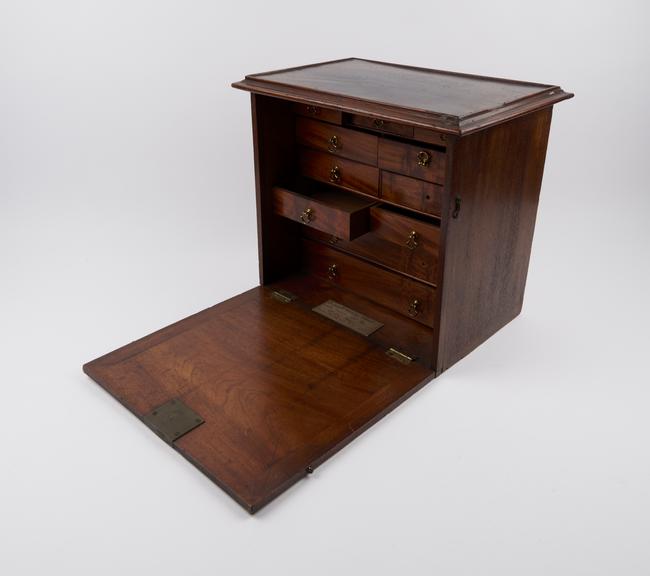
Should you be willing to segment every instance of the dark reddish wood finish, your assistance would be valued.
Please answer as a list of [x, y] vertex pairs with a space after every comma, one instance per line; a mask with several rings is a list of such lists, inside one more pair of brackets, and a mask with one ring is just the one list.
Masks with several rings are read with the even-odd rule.
[[342, 124], [342, 112], [335, 110], [307, 104], [295, 103], [294, 108], [296, 114], [333, 124]]
[[[434, 321], [436, 289], [432, 287], [399, 274], [387, 270], [344, 253], [318, 242], [303, 240], [303, 270], [322, 278], [327, 279], [344, 289], [363, 296], [428, 326], [433, 326]], [[419, 303], [411, 315], [408, 310], [416, 299]], [[335, 275], [331, 273], [332, 265], [336, 267]]]
[[[298, 118], [296, 124], [296, 139], [298, 144], [309, 147], [322, 152], [327, 152], [333, 156], [345, 158], [374, 166], [377, 166], [378, 140], [377, 136], [305, 118]], [[332, 139], [336, 139], [336, 146], [332, 143]]]
[[[368, 232], [352, 241], [348, 241], [311, 229], [305, 229], [305, 236], [324, 242], [337, 249], [356, 255], [431, 284], [435, 284], [437, 277], [437, 267], [440, 237], [440, 230], [438, 226], [382, 207], [372, 207], [370, 211], [370, 227]], [[410, 236], [415, 232], [415, 238]]]
[[[409, 176], [430, 182], [441, 184], [445, 183], [446, 157], [444, 153], [429, 147], [404, 143], [386, 138], [380, 140], [379, 149], [379, 167], [384, 170]], [[429, 162], [423, 166], [418, 163], [418, 154], [428, 154]]]
[[453, 209], [453, 198], [458, 197], [462, 200], [458, 219], [449, 218], [446, 232], [441, 317], [437, 371], [441, 372], [459, 360], [521, 312], [552, 111], [548, 108], [460, 139], [456, 147], [451, 180], [452, 196], [447, 217]]
[[[515, 316], [521, 309], [553, 104], [572, 96], [556, 86], [497, 79], [351, 59], [245, 77], [236, 87], [251, 91], [261, 286], [86, 364], [84, 370], [140, 418], [171, 399], [180, 399], [206, 421], [176, 440], [171, 445], [253, 513], [339, 449], [432, 377], [443, 372]], [[384, 324], [366, 338], [312, 311], [313, 307], [331, 299]], [[391, 347], [415, 359], [405, 365], [385, 353]], [[417, 166], [417, 153], [424, 149], [432, 155], [430, 167]], [[306, 224], [296, 222], [307, 208], [316, 206], [315, 219]], [[406, 245], [409, 233], [417, 230], [418, 246], [411, 251]], [[415, 319], [409, 317], [409, 306], [416, 298], [419, 302]], [[330, 137], [337, 136], [337, 147], [328, 152]], [[330, 246], [332, 235], [355, 240], [339, 240]], [[287, 290], [297, 297], [279, 294], [274, 290]]]
[[275, 214], [285, 217], [315, 229], [319, 230], [346, 240], [352, 240], [366, 233], [370, 228], [370, 208], [374, 202], [363, 197], [348, 194], [336, 189], [317, 189], [308, 196], [280, 187], [273, 187], [273, 209]]
[[300, 174], [319, 181], [328, 183], [357, 192], [373, 196], [378, 196], [379, 170], [372, 166], [353, 161], [335, 157], [331, 154], [314, 151], [303, 147], [299, 152], [299, 166]]
[[394, 173], [382, 171], [381, 178], [381, 190], [380, 195], [382, 199], [389, 201], [393, 203], [429, 214], [440, 216], [442, 203], [443, 187], [439, 185]]
[[172, 445], [249, 511], [255, 512], [346, 444], [418, 388], [431, 376], [431, 370], [417, 361], [407, 366], [388, 357], [375, 343], [316, 314], [300, 300], [286, 305], [270, 297], [271, 288], [258, 287], [188, 318], [85, 365], [84, 370], [139, 418], [170, 399], [180, 399], [206, 421]]

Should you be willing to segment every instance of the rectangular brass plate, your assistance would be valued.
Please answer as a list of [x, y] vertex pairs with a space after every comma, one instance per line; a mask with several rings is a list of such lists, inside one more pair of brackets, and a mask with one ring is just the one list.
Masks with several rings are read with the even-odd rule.
[[333, 300], [329, 300], [313, 308], [313, 311], [318, 313], [366, 337], [383, 327], [383, 324], [343, 305]]
[[170, 444], [182, 436], [195, 428], [204, 422], [202, 418], [179, 399], [173, 399], [155, 409], [151, 412], [143, 417], [143, 421], [164, 440]]

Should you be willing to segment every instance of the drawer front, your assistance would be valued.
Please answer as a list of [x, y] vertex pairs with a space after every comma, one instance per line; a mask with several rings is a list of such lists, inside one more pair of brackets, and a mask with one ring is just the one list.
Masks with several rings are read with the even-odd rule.
[[335, 124], [341, 124], [342, 118], [342, 112], [335, 110], [318, 106], [306, 104], [294, 104], [294, 110], [299, 115]]
[[379, 164], [380, 168], [393, 172], [435, 183], [444, 185], [446, 154], [432, 148], [399, 142], [387, 139], [381, 139], [379, 146]]
[[372, 264], [319, 243], [305, 239], [303, 243], [303, 268], [311, 274], [328, 280], [343, 288], [365, 297], [430, 327], [433, 326], [436, 289], [402, 275], [382, 269]]
[[420, 211], [424, 213], [431, 214], [439, 217], [441, 214], [442, 193], [443, 187], [439, 185], [392, 173], [382, 171], [381, 176], [381, 198], [387, 201]]
[[350, 115], [350, 124], [359, 127], [409, 138], [413, 137], [414, 131], [413, 127], [390, 121], [358, 115]]
[[307, 236], [330, 244], [336, 248], [376, 262], [394, 270], [432, 284], [436, 284], [440, 237], [440, 230], [438, 226], [416, 220], [380, 207], [372, 207], [370, 211], [370, 224], [368, 232], [351, 242], [311, 229], [305, 231]]
[[378, 140], [377, 136], [305, 118], [297, 117], [296, 122], [296, 139], [299, 144], [310, 148], [329, 153], [334, 156], [346, 158], [374, 166], [377, 166]]
[[351, 190], [374, 196], [378, 195], [379, 170], [375, 167], [335, 157], [329, 154], [301, 148], [299, 156], [300, 172], [303, 176], [330, 183]]
[[347, 240], [351, 240], [364, 234], [369, 230], [370, 211], [373, 202], [355, 201], [351, 201], [341, 196], [346, 193], [323, 195], [317, 198], [306, 196], [282, 187], [274, 187], [272, 191], [273, 213], [285, 217], [325, 233], [339, 237]]
[[426, 128], [414, 127], [413, 136], [414, 139], [420, 141], [441, 146], [447, 146], [449, 138], [446, 134], [434, 131]]

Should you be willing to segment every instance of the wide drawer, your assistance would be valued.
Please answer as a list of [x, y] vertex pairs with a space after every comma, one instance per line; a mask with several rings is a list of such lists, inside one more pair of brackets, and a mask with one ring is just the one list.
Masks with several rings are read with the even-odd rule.
[[294, 108], [295, 112], [300, 115], [335, 124], [341, 124], [342, 118], [342, 112], [331, 109], [313, 105], [295, 103]]
[[436, 289], [430, 286], [397, 273], [386, 270], [375, 265], [311, 240], [303, 239], [303, 269], [316, 276], [327, 279], [345, 289], [365, 297], [428, 326], [433, 326]]
[[328, 243], [336, 248], [376, 262], [392, 269], [432, 284], [436, 284], [440, 238], [440, 230], [438, 226], [412, 218], [383, 207], [373, 206], [370, 210], [369, 232], [352, 241], [346, 241], [311, 228], [305, 230], [306, 236]]
[[444, 184], [445, 174], [446, 154], [433, 148], [410, 144], [383, 138], [379, 144], [379, 165], [382, 169], [431, 182]]
[[346, 240], [351, 240], [367, 232], [370, 225], [370, 207], [375, 203], [370, 200], [334, 189], [324, 188], [315, 183], [311, 187], [307, 185], [300, 188], [301, 192], [276, 185], [272, 190], [273, 210], [275, 214], [285, 217], [310, 227]]
[[414, 127], [377, 118], [372, 118], [355, 114], [351, 114], [349, 117], [349, 123], [354, 126], [367, 129], [409, 138], [412, 138], [414, 133]]
[[441, 214], [442, 193], [443, 187], [439, 185], [408, 177], [384, 171], [381, 172], [381, 188], [380, 197], [386, 201], [417, 210], [421, 212], [439, 217]]
[[299, 152], [299, 161], [300, 173], [304, 176], [370, 195], [377, 196], [378, 190], [379, 170], [375, 167], [341, 158], [337, 158], [329, 154], [303, 148]]
[[346, 158], [375, 166], [377, 165], [378, 137], [374, 135], [306, 118], [298, 117], [296, 121], [296, 139], [299, 144], [340, 157]]

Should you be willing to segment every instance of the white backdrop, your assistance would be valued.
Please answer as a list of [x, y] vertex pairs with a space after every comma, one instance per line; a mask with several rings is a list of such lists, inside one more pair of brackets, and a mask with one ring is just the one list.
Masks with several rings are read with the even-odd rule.
[[[145, 0], [70, 1], [1, 0], [0, 7], [0, 347], [1, 353], [0, 572], [9, 575], [223, 574], [550, 575], [650, 574], [650, 440], [648, 357], [649, 205], [647, 180], [650, 86], [649, 8], [646, 2], [505, 1], [240, 2]], [[257, 284], [257, 261], [249, 95], [229, 87], [244, 74], [350, 56], [557, 84], [577, 95], [555, 109], [523, 315], [255, 517], [251, 517], [81, 373], [81, 363]]]

